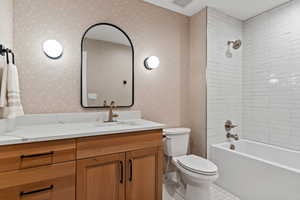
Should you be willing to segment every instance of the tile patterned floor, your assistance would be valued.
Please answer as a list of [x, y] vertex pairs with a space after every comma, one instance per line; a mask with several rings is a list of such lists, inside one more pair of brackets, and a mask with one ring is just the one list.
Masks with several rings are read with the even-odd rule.
[[[211, 188], [211, 195], [212, 199], [210, 200], [241, 200], [230, 193], [220, 187], [216, 185], [213, 185]], [[171, 197], [174, 195], [170, 195], [166, 190], [164, 186], [163, 196], [163, 200], [180, 200], [177, 198]]]
[[227, 191], [220, 187], [216, 185], [214, 185], [211, 187], [212, 199], [213, 200], [240, 200], [240, 199]]

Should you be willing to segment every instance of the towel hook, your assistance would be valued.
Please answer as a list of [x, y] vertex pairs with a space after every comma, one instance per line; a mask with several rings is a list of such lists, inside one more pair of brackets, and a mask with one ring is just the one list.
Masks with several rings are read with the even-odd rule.
[[1, 56], [5, 56], [6, 50], [4, 46], [2, 45], [0, 45], [0, 54]]
[[5, 48], [5, 47], [4, 45], [0, 45], [0, 56], [6, 56], [6, 60], [8, 65], [10, 63], [9, 58], [9, 54], [13, 55], [12, 56], [12, 63], [15, 64], [15, 55], [11, 49]]
[[6, 49], [5, 51], [7, 64], [11, 63], [9, 61], [9, 49]]
[[15, 64], [15, 55], [12, 50], [8, 49], [8, 51], [12, 56], [12, 63]]

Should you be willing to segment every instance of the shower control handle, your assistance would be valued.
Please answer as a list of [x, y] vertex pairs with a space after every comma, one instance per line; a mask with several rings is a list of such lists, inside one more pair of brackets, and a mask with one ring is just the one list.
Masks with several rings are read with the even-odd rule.
[[238, 134], [235, 134], [227, 133], [226, 136], [229, 140], [230, 139], [232, 138], [237, 141], [239, 140], [239, 138]]

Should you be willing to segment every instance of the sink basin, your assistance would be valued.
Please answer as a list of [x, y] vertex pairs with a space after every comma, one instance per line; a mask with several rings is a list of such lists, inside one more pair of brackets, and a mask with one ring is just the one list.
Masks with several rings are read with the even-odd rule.
[[116, 122], [105, 122], [101, 123], [99, 122], [94, 125], [97, 127], [107, 127], [122, 126], [134, 126], [141, 125], [138, 122], [134, 121], [120, 121]]

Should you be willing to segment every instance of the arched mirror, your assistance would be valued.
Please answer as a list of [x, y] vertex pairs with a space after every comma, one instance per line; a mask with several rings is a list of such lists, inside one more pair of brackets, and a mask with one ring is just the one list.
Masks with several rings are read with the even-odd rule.
[[113, 100], [118, 107], [131, 107], [134, 103], [134, 49], [131, 41], [128, 35], [120, 28], [112, 24], [104, 23], [100, 23], [92, 26], [87, 29], [82, 38], [81, 49], [81, 103], [84, 108], [100, 108], [110, 104]]

